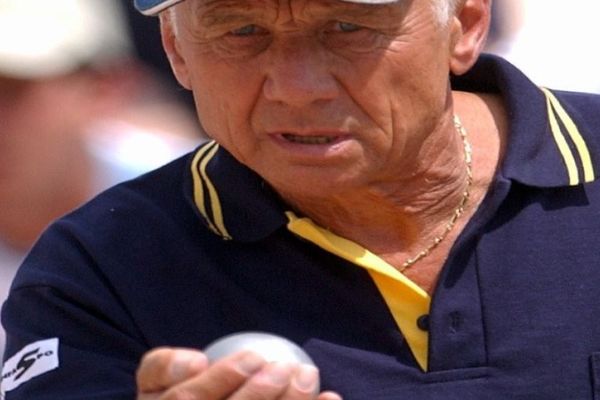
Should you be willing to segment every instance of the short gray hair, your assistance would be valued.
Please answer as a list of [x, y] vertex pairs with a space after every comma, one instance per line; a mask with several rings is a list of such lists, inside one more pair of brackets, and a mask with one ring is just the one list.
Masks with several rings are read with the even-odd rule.
[[179, 28], [177, 20], [176, 10], [176, 6], [171, 6], [164, 11], [162, 12], [166, 14], [166, 17], [169, 21], [172, 30], [174, 35], [177, 36], [179, 31]]
[[452, 17], [456, 11], [458, 4], [460, 0], [433, 0], [432, 5], [438, 21], [442, 26], [446, 26], [450, 21]]

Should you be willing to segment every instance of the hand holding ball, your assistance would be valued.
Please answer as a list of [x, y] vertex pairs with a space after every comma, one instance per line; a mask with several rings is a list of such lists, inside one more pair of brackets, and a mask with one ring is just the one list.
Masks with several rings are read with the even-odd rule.
[[[257, 332], [242, 332], [223, 337], [211, 343], [205, 348], [204, 353], [211, 362], [231, 354], [242, 351], [251, 351], [259, 355], [267, 362], [276, 362], [306, 364], [316, 366], [312, 360], [304, 350], [294, 343], [282, 337], [272, 334]], [[316, 394], [320, 391], [317, 385]]]

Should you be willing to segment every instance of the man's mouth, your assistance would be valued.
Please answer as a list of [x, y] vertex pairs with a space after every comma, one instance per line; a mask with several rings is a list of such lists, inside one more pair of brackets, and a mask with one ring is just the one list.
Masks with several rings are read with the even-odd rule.
[[316, 136], [296, 135], [288, 133], [281, 134], [287, 141], [295, 143], [313, 145], [327, 144], [335, 141], [337, 137], [329, 136]]

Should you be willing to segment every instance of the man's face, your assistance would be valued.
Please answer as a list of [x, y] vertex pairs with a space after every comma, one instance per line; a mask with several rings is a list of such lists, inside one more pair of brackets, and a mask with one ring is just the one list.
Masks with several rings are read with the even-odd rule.
[[423, 142], [449, 112], [449, 63], [453, 30], [440, 25], [429, 1], [407, 0], [388, 5], [363, 5], [334, 0], [189, 0], [178, 5], [178, 49], [185, 65], [185, 83], [194, 91], [199, 115], [206, 131], [239, 160], [257, 172], [283, 194], [337, 192], [342, 195], [356, 187], [411, 177]]

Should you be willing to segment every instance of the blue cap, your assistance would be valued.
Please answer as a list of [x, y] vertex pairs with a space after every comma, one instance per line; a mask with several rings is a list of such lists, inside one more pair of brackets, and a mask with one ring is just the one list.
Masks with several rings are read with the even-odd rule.
[[[184, 0], [134, 0], [135, 8], [143, 14], [151, 16], [156, 15], [162, 11], [177, 3], [178, 3]], [[392, 3], [398, 0], [342, 0], [348, 2], [370, 4], [381, 4]]]

